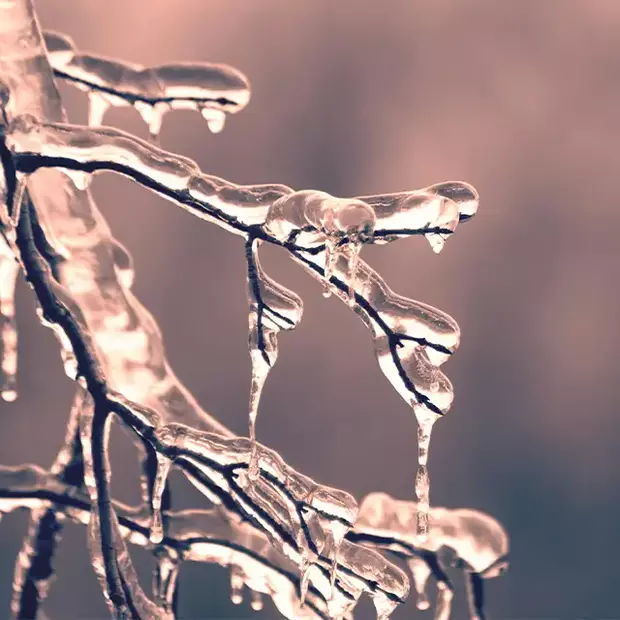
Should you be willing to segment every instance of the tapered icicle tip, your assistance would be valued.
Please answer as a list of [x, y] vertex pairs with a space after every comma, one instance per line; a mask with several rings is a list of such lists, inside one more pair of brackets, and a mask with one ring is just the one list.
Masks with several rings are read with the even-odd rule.
[[0, 392], [1, 399], [7, 402], [12, 402], [17, 401], [18, 393], [16, 389], [11, 389], [3, 388]]
[[263, 608], [263, 598], [261, 593], [252, 589], [250, 602], [251, 608], [255, 611], [261, 611]]
[[240, 605], [243, 601], [243, 597], [244, 577], [242, 571], [236, 567], [232, 567], [230, 573], [230, 596], [231, 602], [235, 605]]
[[413, 399], [412, 406], [418, 426], [417, 434], [418, 462], [418, 467], [415, 480], [415, 491], [418, 503], [416, 521], [416, 535], [421, 542], [428, 541], [429, 531], [430, 491], [430, 481], [427, 464], [433, 425], [440, 416]]
[[152, 521], [149, 539], [151, 543], [158, 544], [162, 542], [164, 535], [164, 531], [161, 510], [162, 498], [165, 488], [168, 474], [172, 463], [169, 459], [157, 453], [157, 470], [152, 493]]

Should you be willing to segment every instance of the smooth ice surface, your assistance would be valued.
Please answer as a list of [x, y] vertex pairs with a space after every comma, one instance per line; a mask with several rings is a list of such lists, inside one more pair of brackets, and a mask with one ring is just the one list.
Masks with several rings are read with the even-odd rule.
[[[142, 515], [140, 533], [111, 516], [116, 565], [146, 617], [165, 617], [168, 611], [154, 608], [136, 581], [124, 541], [151, 538], [158, 544], [164, 542], [160, 501], [170, 459], [195, 468], [204, 479], [192, 482], [216, 501], [219, 493], [229, 497], [235, 516], [219, 513], [226, 525], [247, 514], [261, 531], [259, 558], [242, 553], [210, 540], [192, 541], [186, 558], [235, 566], [258, 608], [258, 592], [268, 594], [286, 617], [314, 617], [319, 607], [335, 617], [348, 616], [363, 591], [373, 596], [379, 617], [386, 618], [409, 591], [404, 574], [377, 552], [344, 539], [357, 519], [357, 504], [349, 494], [318, 484], [287, 466], [278, 454], [249, 439], [231, 437], [229, 431], [201, 410], [167, 367], [158, 327], [129, 291], [134, 275], [130, 256], [113, 239], [85, 192], [94, 169], [115, 169], [175, 201], [194, 214], [248, 239], [255, 232], [262, 241], [283, 245], [341, 300], [351, 305], [372, 332], [378, 360], [387, 377], [404, 398], [440, 416], [452, 403], [452, 387], [438, 368], [458, 346], [459, 334], [455, 321], [435, 309], [394, 294], [380, 276], [365, 264], [359, 255], [366, 243], [381, 243], [423, 234], [437, 251], [459, 222], [474, 214], [478, 197], [467, 184], [449, 183], [414, 192], [358, 198], [337, 198], [317, 191], [297, 192], [283, 185], [242, 186], [202, 173], [194, 163], [110, 128], [93, 130], [42, 121], [63, 121], [61, 111], [38, 110], [35, 100], [32, 117], [21, 117], [12, 123], [7, 142], [19, 162], [62, 169], [63, 175], [42, 169], [29, 186], [49, 241], [65, 259], [59, 267], [59, 284], [48, 285], [75, 318], [86, 345], [100, 356], [110, 400], [123, 407], [122, 419], [153, 441], [162, 455], [153, 500], [153, 522]], [[167, 110], [184, 107], [199, 110], [214, 132], [222, 129], [224, 114], [242, 109], [250, 97], [247, 82], [238, 72], [213, 65], [180, 64], [149, 68], [77, 52], [70, 40], [56, 35], [48, 37], [49, 55], [58, 75], [89, 92], [91, 124], [101, 124], [108, 106], [135, 105], [155, 137]], [[277, 356], [277, 332], [295, 325], [301, 317], [301, 300], [262, 273], [256, 254], [258, 242], [250, 247], [256, 278], [248, 270], [250, 349], [254, 366], [250, 418], [255, 420], [262, 386]], [[260, 566], [266, 543], [294, 573], [309, 562], [307, 605], [300, 607], [298, 581], [280, 580]], [[81, 437], [90, 502], [96, 502], [92, 413], [86, 405], [80, 417]], [[95, 569], [102, 578], [100, 514], [86, 515], [73, 507], [82, 522], [88, 522]], [[61, 341], [67, 375], [76, 378], [77, 366], [65, 333], [56, 325], [52, 326]], [[162, 557], [159, 564], [162, 577], [158, 600], [169, 600], [164, 583], [174, 579], [173, 559]], [[243, 487], [243, 475], [253, 466], [260, 475]], [[180, 521], [170, 520], [165, 536], [177, 533]], [[230, 538], [251, 546], [244, 532]], [[0, 504], [8, 509], [16, 502], [5, 497]], [[215, 432], [204, 432], [181, 423], [188, 422]]]
[[[414, 579], [418, 606], [425, 609], [428, 605], [425, 587], [431, 565], [420, 562], [424, 551], [437, 552], [445, 547], [452, 550], [466, 572], [475, 573], [486, 579], [499, 576], [508, 567], [509, 539], [507, 533], [499, 522], [487, 514], [474, 510], [431, 507], [429, 513], [427, 538], [421, 539], [417, 534], [419, 506], [414, 502], [398, 500], [385, 493], [378, 492], [367, 495], [361, 503], [354, 533], [368, 544], [381, 549], [390, 550], [406, 556]], [[449, 619], [453, 594], [450, 584], [438, 579], [435, 618]]]
[[134, 106], [146, 123], [153, 138], [158, 136], [165, 113], [172, 109], [191, 109], [199, 111], [213, 133], [218, 133], [223, 129], [226, 115], [240, 111], [248, 104], [250, 97], [250, 87], [247, 78], [238, 70], [226, 65], [203, 62], [191, 62], [174, 63], [150, 67], [77, 51], [70, 38], [55, 32], [46, 32], [44, 36], [51, 64], [57, 75], [89, 94], [89, 126], [97, 126], [102, 124], [105, 112], [110, 107]]

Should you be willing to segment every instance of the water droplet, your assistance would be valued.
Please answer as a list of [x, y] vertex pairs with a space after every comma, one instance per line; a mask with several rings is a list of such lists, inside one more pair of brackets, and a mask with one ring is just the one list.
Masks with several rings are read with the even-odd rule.
[[157, 453], [157, 470], [152, 493], [152, 521], [149, 539], [152, 544], [159, 544], [163, 540], [164, 532], [161, 510], [162, 498], [165, 488], [168, 474], [172, 463], [170, 459]]
[[418, 452], [418, 469], [415, 481], [415, 490], [418, 503], [416, 533], [419, 539], [424, 542], [428, 539], [429, 521], [430, 482], [427, 465], [430, 445], [432, 427], [439, 416], [423, 405], [413, 401], [412, 405], [418, 426], [417, 436]]

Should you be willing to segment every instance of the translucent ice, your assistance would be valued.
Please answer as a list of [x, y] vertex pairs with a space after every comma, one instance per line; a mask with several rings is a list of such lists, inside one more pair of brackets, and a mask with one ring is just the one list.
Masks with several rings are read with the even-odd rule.
[[101, 124], [106, 108], [134, 105], [148, 125], [151, 136], [157, 138], [164, 113], [170, 109], [191, 109], [201, 112], [213, 134], [223, 130], [226, 115], [240, 111], [248, 104], [250, 97], [250, 88], [246, 77], [239, 71], [226, 65], [207, 63], [175, 63], [151, 67], [76, 51], [70, 39], [57, 33], [50, 33], [45, 35], [50, 61], [58, 77], [65, 79], [77, 87], [89, 93], [91, 106], [90, 124], [94, 126]]
[[249, 305], [249, 349], [252, 365], [252, 374], [249, 411], [249, 428], [252, 445], [252, 455], [250, 460], [248, 473], [251, 480], [255, 480], [259, 473], [257, 457], [255, 428], [260, 398], [267, 377], [277, 358], [278, 352], [277, 334], [281, 330], [290, 330], [296, 327], [302, 317], [303, 303], [297, 295], [267, 276], [261, 266], [258, 256], [258, 240], [254, 239], [246, 244], [246, 257], [248, 266], [247, 285]]

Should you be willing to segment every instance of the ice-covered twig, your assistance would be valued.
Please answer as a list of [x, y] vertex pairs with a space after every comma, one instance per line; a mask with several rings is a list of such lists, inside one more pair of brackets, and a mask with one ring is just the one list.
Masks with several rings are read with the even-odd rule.
[[[251, 453], [250, 442], [246, 439], [229, 439], [213, 434], [200, 432], [178, 424], [161, 425], [155, 412], [131, 403], [119, 394], [110, 391], [92, 345], [81, 326], [80, 314], [54, 280], [48, 267], [38, 253], [28, 221], [30, 209], [23, 209], [17, 239], [27, 277], [35, 290], [46, 320], [59, 326], [70, 341], [75, 354], [80, 381], [84, 381], [94, 402], [94, 410], [82, 420], [82, 446], [86, 468], [86, 479], [93, 503], [98, 505], [98, 522], [91, 530], [95, 554], [111, 603], [116, 610], [146, 604], [140, 589], [124, 587], [125, 581], [136, 582], [131, 572], [126, 576], [121, 573], [118, 557], [109, 551], [116, 549], [121, 558], [127, 556], [117, 533], [116, 518], [110, 507], [106, 476], [107, 448], [103, 442], [107, 425], [95, 417], [97, 410], [102, 417], [112, 411], [165, 458], [173, 459], [199, 488], [267, 533], [273, 543], [299, 564], [302, 557], [309, 557], [324, 572], [333, 564], [333, 548], [322, 551], [327, 537], [334, 538], [333, 529], [350, 528], [355, 520], [357, 505], [348, 494], [319, 485], [288, 467], [276, 453], [261, 446], [257, 451], [261, 478], [245, 489], [239, 478], [247, 469]], [[363, 563], [358, 561], [360, 549], [354, 546], [339, 548], [337, 591], [343, 591], [341, 605], [354, 602], [363, 590], [368, 590], [376, 601], [400, 602], [406, 597], [408, 586], [401, 573], [378, 555], [367, 557]], [[318, 525], [312, 533], [309, 528], [311, 517]], [[125, 560], [121, 566], [129, 571], [131, 565]]]
[[406, 558], [412, 573], [415, 588], [418, 596], [417, 605], [422, 609], [429, 607], [424, 585], [429, 575], [433, 575], [438, 585], [438, 596], [441, 603], [436, 613], [449, 613], [452, 585], [438, 556], [440, 549], [449, 548], [456, 556], [456, 565], [467, 573], [468, 601], [472, 620], [484, 619], [483, 580], [500, 576], [508, 568], [509, 542], [508, 535], [500, 523], [489, 515], [470, 509], [451, 509], [436, 507], [430, 508], [429, 534], [427, 539], [422, 545], [415, 533], [418, 507], [414, 502], [398, 500], [385, 493], [370, 493], [362, 501], [355, 527], [348, 535], [349, 539], [397, 554]]
[[[11, 605], [12, 612], [16, 618], [35, 618], [47, 595], [53, 572], [52, 564], [56, 546], [61, 532], [64, 515], [58, 512], [54, 503], [41, 502], [38, 506], [31, 509], [30, 522], [27, 535], [17, 558], [13, 583], [13, 597]], [[56, 477], [59, 482], [79, 488], [83, 486], [83, 463], [78, 431], [79, 418], [86, 394], [83, 388], [78, 385], [76, 395], [70, 413], [64, 440], [48, 475]]]
[[65, 35], [54, 32], [45, 32], [44, 37], [49, 56], [55, 75], [89, 94], [89, 126], [101, 126], [106, 110], [110, 107], [134, 106], [147, 124], [152, 138], [158, 138], [164, 114], [171, 109], [192, 109], [200, 112], [213, 133], [218, 133], [223, 129], [226, 115], [238, 112], [248, 104], [250, 97], [250, 88], [247, 78], [238, 70], [222, 64], [202, 63], [178, 63], [149, 67], [77, 51], [72, 40]]
[[465, 183], [444, 183], [415, 192], [366, 197], [366, 202], [355, 199], [337, 199], [321, 192], [294, 192], [288, 187], [267, 185], [241, 186], [203, 174], [191, 160], [162, 151], [152, 145], [112, 128], [93, 130], [67, 125], [38, 124], [29, 118], [20, 118], [13, 124], [7, 138], [18, 173], [28, 174], [42, 168], [62, 168], [81, 184], [85, 174], [106, 170], [122, 173], [175, 202], [198, 217], [217, 224], [237, 234], [284, 247], [314, 275], [324, 281], [348, 303], [352, 302], [375, 336], [375, 347], [381, 368], [408, 404], [412, 401], [439, 415], [446, 412], [452, 401], [452, 385], [437, 369], [458, 346], [459, 328], [452, 318], [431, 306], [397, 296], [388, 288], [382, 278], [347, 248], [350, 244], [383, 243], [416, 234], [429, 236], [451, 234], [459, 219], [469, 219], [477, 209], [477, 193]]

